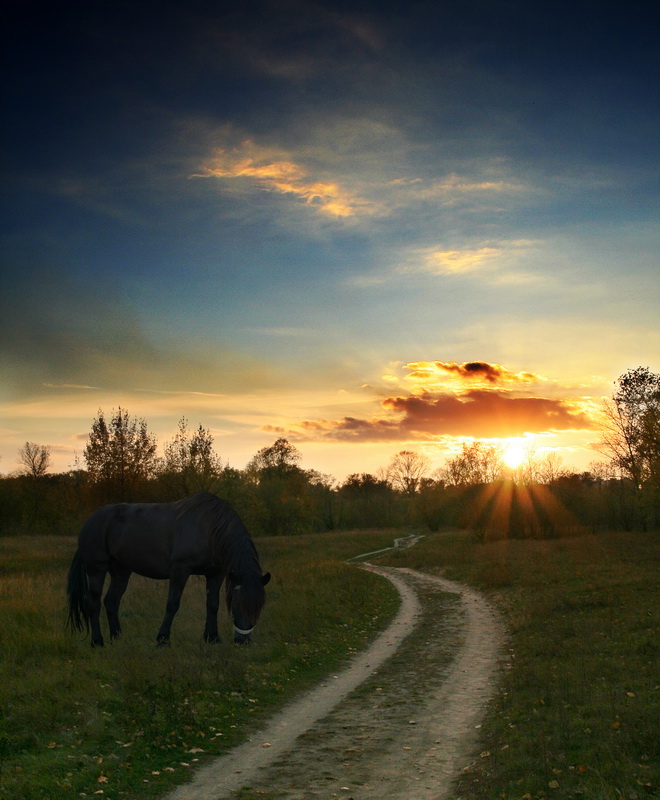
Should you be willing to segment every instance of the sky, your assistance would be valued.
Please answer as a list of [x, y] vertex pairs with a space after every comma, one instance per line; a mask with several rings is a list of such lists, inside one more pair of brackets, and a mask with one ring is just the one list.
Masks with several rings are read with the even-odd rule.
[[210, 429], [222, 460], [241, 469], [259, 449], [284, 436], [303, 453], [303, 466], [343, 479], [353, 472], [375, 472], [401, 450], [416, 450], [437, 466], [475, 437], [507, 446], [515, 440], [540, 456], [555, 451], [572, 470], [598, 459], [598, 408], [621, 373], [641, 365], [660, 372], [658, 225], [658, 65], [652, 4], [499, 0], [302, 2], [91, 2], [14, 7], [4, 27], [0, 329], [0, 474], [18, 469], [17, 450], [27, 441], [50, 445], [54, 472], [79, 464], [94, 417], [121, 408], [146, 421], [162, 445], [174, 436], [179, 418]]

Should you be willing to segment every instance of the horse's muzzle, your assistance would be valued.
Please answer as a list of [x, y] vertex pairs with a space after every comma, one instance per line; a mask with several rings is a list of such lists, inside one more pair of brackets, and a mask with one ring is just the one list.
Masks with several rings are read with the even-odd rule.
[[234, 643], [239, 645], [250, 644], [251, 642], [251, 636], [253, 628], [248, 630], [244, 630], [234, 627]]

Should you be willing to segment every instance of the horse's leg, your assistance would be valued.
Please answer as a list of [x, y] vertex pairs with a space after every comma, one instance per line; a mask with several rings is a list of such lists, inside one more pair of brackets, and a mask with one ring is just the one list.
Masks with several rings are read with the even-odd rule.
[[88, 573], [89, 597], [89, 606], [91, 633], [91, 643], [92, 647], [103, 647], [104, 641], [100, 627], [100, 619], [101, 599], [105, 578], [105, 571], [97, 571], [92, 573]]
[[119, 637], [121, 633], [121, 627], [118, 616], [120, 601], [127, 587], [129, 579], [131, 575], [131, 571], [124, 568], [114, 567], [110, 569], [111, 578], [110, 585], [105, 597], [104, 602], [108, 620], [110, 635], [111, 639], [115, 639]]
[[211, 575], [206, 577], [206, 621], [204, 633], [204, 640], [209, 643], [220, 643], [221, 639], [218, 632], [217, 618], [219, 606], [219, 597], [220, 589], [223, 579], [223, 575]]
[[169, 644], [171, 625], [174, 617], [179, 609], [181, 596], [187, 582], [190, 573], [186, 570], [179, 568], [174, 568], [170, 577], [169, 589], [165, 616], [157, 636], [157, 641], [159, 645], [165, 645]]

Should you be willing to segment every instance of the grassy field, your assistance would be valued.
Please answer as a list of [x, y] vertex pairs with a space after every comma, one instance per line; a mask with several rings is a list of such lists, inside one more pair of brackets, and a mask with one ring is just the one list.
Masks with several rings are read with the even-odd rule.
[[442, 533], [428, 536], [414, 548], [383, 558], [386, 563], [440, 572], [450, 579], [466, 582], [484, 591], [505, 613], [511, 634], [498, 696], [480, 733], [482, 742], [471, 768], [464, 773], [456, 792], [462, 798], [501, 798], [520, 800], [544, 798], [587, 798], [591, 800], [639, 800], [657, 796], [660, 789], [660, 676], [658, 672], [660, 604], [658, 574], [660, 539], [657, 534], [620, 534], [541, 541], [519, 540], [476, 544], [467, 534]]
[[[172, 648], [157, 649], [153, 644], [164, 606], [165, 584], [133, 578], [122, 607], [125, 635], [121, 641], [100, 651], [63, 631], [65, 575], [74, 547], [72, 538], [0, 538], [0, 798], [67, 800], [74, 797], [143, 798], [157, 797], [206, 759], [243, 739], [258, 721], [360, 649], [384, 627], [397, 607], [397, 595], [387, 582], [343, 563], [346, 558], [391, 544], [400, 531], [370, 531], [259, 540], [262, 565], [275, 575], [268, 589], [269, 600], [250, 648], [202, 644], [204, 583], [191, 580], [173, 628]], [[383, 556], [381, 562], [433, 571], [479, 587], [499, 605], [508, 620], [510, 635], [499, 692], [481, 731], [480, 747], [456, 794], [462, 798], [636, 800], [658, 796], [658, 563], [660, 539], [653, 535], [611, 535], [560, 540], [477, 543], [466, 533], [430, 534], [412, 549]]]
[[155, 637], [165, 605], [166, 584], [133, 577], [122, 605], [123, 639], [111, 646], [92, 651], [88, 641], [64, 632], [66, 571], [76, 545], [72, 538], [2, 538], [0, 547], [0, 798], [65, 800], [96, 795], [111, 798], [156, 798], [175, 783], [183, 782], [195, 765], [245, 738], [259, 720], [360, 649], [382, 629], [395, 612], [399, 599], [394, 589], [378, 577], [342, 563], [346, 557], [392, 544], [392, 533], [383, 531], [266, 539], [258, 542], [262, 565], [274, 574], [267, 591], [268, 601], [250, 647], [237, 648], [231, 643], [231, 628], [224, 611], [225, 643], [207, 646], [201, 639], [204, 623], [204, 583], [191, 578], [174, 624], [171, 648], [155, 648]]

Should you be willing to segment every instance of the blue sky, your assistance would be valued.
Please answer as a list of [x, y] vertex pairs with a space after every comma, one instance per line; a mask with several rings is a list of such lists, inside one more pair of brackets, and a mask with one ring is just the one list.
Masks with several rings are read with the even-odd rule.
[[[305, 466], [334, 474], [376, 470], [400, 449], [420, 449], [437, 464], [469, 437], [522, 437], [543, 452], [555, 449], [576, 468], [597, 457], [594, 412], [618, 375], [639, 365], [660, 369], [657, 195], [658, 68], [649, 3], [361, 2], [132, 3], [47, 5], [40, 12], [16, 13], [6, 33], [1, 339], [0, 472], [16, 469], [16, 450], [27, 440], [51, 445], [55, 468], [66, 469], [81, 452], [95, 412], [120, 406], [147, 420], [162, 442], [172, 437], [181, 415], [212, 430], [222, 457], [238, 468], [277, 435], [286, 435], [303, 451]], [[455, 369], [463, 364], [497, 365], [501, 371]]]

